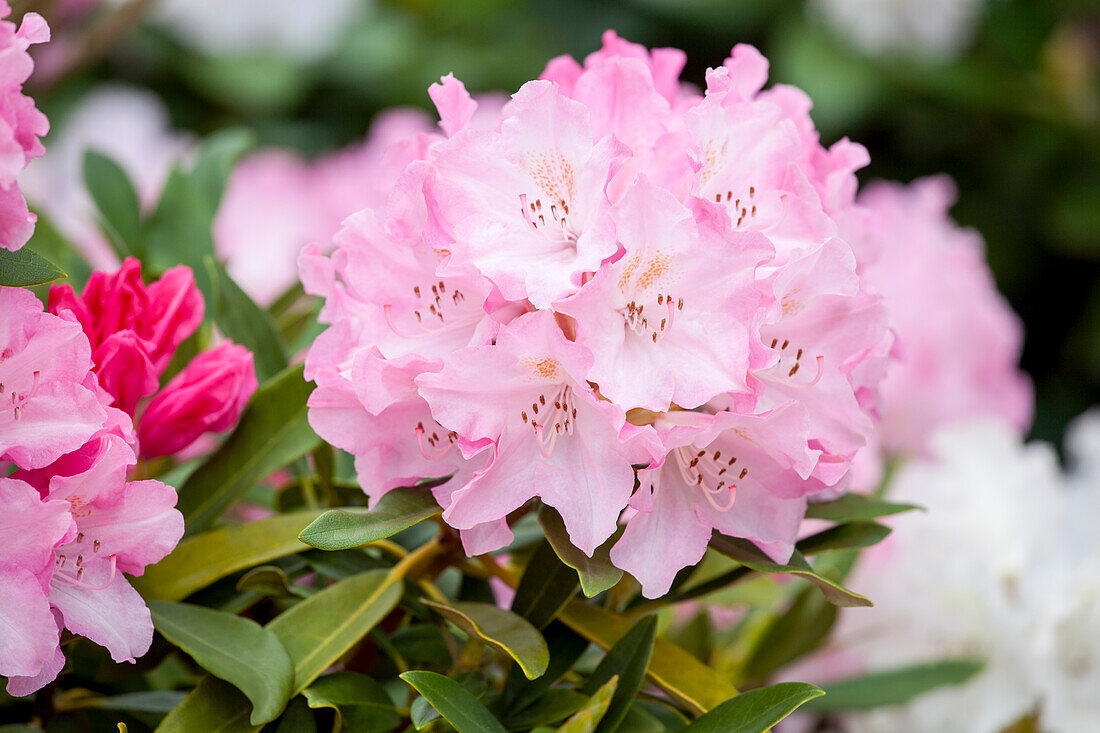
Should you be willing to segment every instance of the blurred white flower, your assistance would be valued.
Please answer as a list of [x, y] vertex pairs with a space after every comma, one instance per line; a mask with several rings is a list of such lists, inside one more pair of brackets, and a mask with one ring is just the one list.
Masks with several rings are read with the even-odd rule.
[[918, 57], [929, 61], [946, 60], [962, 52], [970, 44], [986, 4], [985, 0], [811, 0], [810, 11], [823, 19], [841, 35], [864, 52], [875, 56], [896, 55]]

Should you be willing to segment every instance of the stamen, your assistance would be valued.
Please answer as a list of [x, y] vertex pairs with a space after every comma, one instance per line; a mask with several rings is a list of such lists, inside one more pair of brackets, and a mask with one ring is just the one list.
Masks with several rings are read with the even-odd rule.
[[424, 444], [424, 437], [425, 430], [420, 424], [414, 429], [417, 439], [418, 448], [426, 460], [438, 460], [448, 453], [455, 445], [455, 441], [452, 432], [449, 436], [449, 443], [442, 449], [433, 454], [428, 452]]

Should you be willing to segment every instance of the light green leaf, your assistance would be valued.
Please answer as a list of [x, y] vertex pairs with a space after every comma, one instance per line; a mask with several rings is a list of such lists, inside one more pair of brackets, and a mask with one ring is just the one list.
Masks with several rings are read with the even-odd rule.
[[412, 671], [401, 674], [400, 678], [414, 688], [422, 696], [456, 729], [457, 733], [506, 733], [505, 729], [477, 699], [457, 681], [436, 673], [427, 671]]
[[841, 607], [862, 606], [873, 606], [872, 602], [864, 596], [853, 592], [819, 574], [812, 568], [799, 551], [795, 550], [787, 564], [783, 565], [773, 561], [753, 544], [746, 539], [726, 537], [715, 532], [711, 541], [711, 547], [755, 571], [778, 574], [793, 574], [807, 579], [816, 584], [831, 603]]
[[546, 671], [549, 660], [549, 652], [544, 638], [532, 624], [518, 614], [497, 608], [494, 604], [454, 601], [447, 605], [425, 600], [425, 604], [469, 634], [512, 657], [519, 665], [528, 679], [538, 678]]
[[296, 365], [267, 381], [256, 391], [245, 410], [235, 431], [187, 480], [179, 491], [179, 508], [187, 521], [188, 534], [207, 528], [231, 502], [241, 497], [259, 481], [278, 469], [312, 451], [321, 442], [308, 423], [306, 401], [313, 387], [302, 378], [303, 365]]
[[557, 733], [594, 733], [601, 722], [617, 690], [618, 676], [611, 676], [591, 697], [585, 706], [557, 729]]
[[156, 564], [147, 568], [144, 575], [133, 579], [133, 584], [146, 599], [180, 600], [228, 575], [275, 559], [307, 550], [308, 546], [296, 539], [301, 527], [320, 515], [320, 510], [307, 510], [299, 512], [274, 516], [243, 525], [223, 527], [184, 539], [173, 552]]
[[294, 672], [290, 658], [277, 637], [271, 632], [251, 620], [216, 610], [188, 604], [155, 600], [147, 602], [156, 628], [170, 642], [188, 654], [202, 667], [215, 676], [231, 683], [243, 692], [252, 703], [251, 724], [262, 724], [275, 719], [282, 712], [290, 698], [294, 679]]
[[142, 258], [144, 254], [144, 246], [142, 242], [140, 202], [136, 190], [125, 172], [115, 161], [99, 152], [90, 149], [85, 151], [83, 162], [83, 177], [85, 185], [100, 214], [102, 228], [121, 259], [129, 255]]
[[256, 144], [255, 135], [249, 130], [237, 127], [219, 130], [204, 139], [198, 153], [192, 174], [192, 178], [198, 190], [202, 192], [212, 213], [217, 213], [226, 184], [233, 167], [239, 158]]
[[[647, 672], [648, 677], [675, 700], [696, 713], [705, 712], [738, 692], [735, 687], [724, 677], [682, 649], [662, 638], [656, 638]], [[584, 637], [606, 649], [611, 647], [629, 631], [631, 623], [620, 614], [573, 599], [558, 616], [560, 621]]]
[[825, 693], [809, 683], [786, 682], [740, 694], [725, 702], [696, 720], [685, 729], [685, 733], [764, 733], [804, 703]]
[[163, 188], [157, 208], [145, 223], [144, 238], [147, 256], [143, 264], [155, 270], [163, 271], [178, 264], [184, 264], [193, 270], [196, 284], [208, 304], [215, 303], [216, 289], [206, 264], [208, 260], [215, 259], [211, 229], [214, 212], [209, 205], [206, 195], [182, 169], [176, 167], [169, 174]]
[[397, 604], [402, 596], [403, 584], [390, 578], [388, 571], [378, 569], [342, 580], [298, 603], [269, 622], [266, 627], [279, 638], [294, 664], [295, 677], [294, 692], [301, 692], [376, 626]]
[[808, 555], [833, 550], [857, 549], [871, 546], [883, 540], [892, 530], [888, 527], [871, 521], [856, 521], [831, 527], [801, 540], [796, 545], [798, 551], [804, 555]]
[[299, 536], [302, 542], [322, 550], [337, 550], [348, 549], [389, 537], [442, 511], [429, 490], [411, 487], [395, 489], [384, 495], [370, 511], [353, 508], [331, 510], [324, 513], [302, 531]]
[[26, 247], [14, 252], [0, 248], [0, 286], [23, 287], [31, 287], [48, 283], [66, 277], [66, 273], [44, 258]]
[[641, 619], [611, 647], [580, 691], [590, 695], [595, 694], [602, 685], [613, 679], [618, 679], [616, 690], [596, 729], [596, 733], [612, 733], [622, 721], [643, 683], [656, 638], [657, 616], [651, 615]]
[[812, 502], [807, 505], [806, 517], [831, 521], [837, 523], [871, 520], [881, 516], [890, 515], [921, 508], [917, 505], [889, 502], [869, 496], [853, 493], [848, 493], [837, 499], [825, 502]]
[[168, 714], [156, 729], [156, 733], [228, 733], [257, 733], [263, 726], [250, 724], [251, 706], [247, 698], [232, 685], [214, 677], [204, 677], [183, 701]]
[[563, 563], [576, 570], [580, 580], [582, 590], [587, 597], [593, 597], [617, 584], [624, 573], [610, 562], [609, 550], [615, 541], [614, 536], [595, 550], [591, 558], [571, 544], [563, 521], [558, 513], [550, 507], [545, 507], [539, 515], [539, 522], [543, 529], [545, 536]]
[[562, 562], [549, 543], [544, 541], [538, 546], [528, 562], [519, 583], [511, 605], [511, 610], [527, 619], [537, 628], [541, 629], [547, 626], [574, 595], [579, 585], [578, 577], [576, 571]]
[[870, 709], [878, 707], [903, 704], [919, 695], [937, 688], [965, 683], [982, 669], [984, 662], [974, 659], [954, 659], [874, 672], [824, 686], [827, 696], [806, 706], [818, 712], [827, 712]]
[[334, 731], [346, 730], [353, 733], [387, 733], [400, 725], [401, 717], [389, 696], [378, 682], [365, 675], [352, 672], [338, 672], [319, 678], [302, 692], [311, 708], [327, 707], [335, 711], [336, 720]]

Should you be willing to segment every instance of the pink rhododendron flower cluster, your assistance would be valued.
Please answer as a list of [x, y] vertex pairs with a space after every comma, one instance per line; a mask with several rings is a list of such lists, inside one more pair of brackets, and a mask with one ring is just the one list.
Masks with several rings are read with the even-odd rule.
[[50, 128], [46, 118], [35, 106], [34, 100], [22, 93], [22, 86], [33, 71], [34, 63], [26, 50], [32, 44], [49, 41], [49, 28], [43, 18], [36, 13], [27, 13], [18, 27], [12, 21], [2, 20], [12, 13], [6, 0], [0, 0], [0, 80], [0, 247], [13, 251], [22, 248], [33, 232], [36, 218], [28, 209], [25, 199], [17, 184], [17, 178], [30, 160], [42, 154], [44, 149], [38, 138], [45, 135]]
[[0, 481], [0, 503], [4, 508], [0, 526], [0, 674], [8, 678], [7, 692], [19, 696], [31, 693], [56, 678], [66, 659], [59, 646], [62, 627], [106, 647], [115, 661], [132, 660], [147, 652], [154, 630], [147, 607], [122, 573], [141, 575], [147, 565], [157, 562], [175, 547], [183, 532], [183, 517], [175, 510], [176, 492], [158, 480], [128, 481], [126, 476], [137, 463], [136, 437], [128, 414], [115, 407], [93, 371], [91, 346], [73, 312], [44, 313], [40, 302], [27, 290], [0, 287], [0, 389], [5, 407], [0, 415], [0, 461], [12, 462], [18, 470]]
[[[94, 272], [79, 297], [68, 284], [52, 286], [49, 298], [49, 312], [70, 314], [81, 325], [91, 345], [95, 373], [103, 389], [112, 397], [112, 404], [137, 422], [142, 456], [152, 457], [171, 454], [182, 450], [207, 431], [224, 431], [233, 425], [257, 386], [251, 352], [226, 341], [218, 349], [198, 355], [162, 389], [159, 381], [180, 344], [192, 334], [203, 320], [204, 302], [189, 267], [179, 266], [170, 269], [158, 280], [146, 286], [142, 278], [140, 261], [128, 257], [116, 273]], [[141, 400], [156, 394], [145, 410]]]
[[835, 218], [851, 206], [865, 150], [845, 140], [826, 150], [820, 145], [803, 92], [783, 85], [764, 90], [768, 63], [754, 48], [738, 45], [724, 65], [707, 73], [704, 95], [678, 82], [685, 55], [673, 49], [648, 50], [609, 34], [583, 65], [565, 57], [551, 61], [541, 79], [524, 84], [488, 121], [460, 82], [449, 76], [430, 89], [443, 131], [391, 145], [390, 165], [402, 166], [387, 200], [347, 218], [331, 257], [313, 245], [299, 259], [305, 289], [327, 299], [320, 318], [330, 326], [309, 351], [305, 374], [319, 385], [310, 399], [310, 421], [323, 438], [355, 455], [361, 484], [371, 497], [428, 478], [451, 476], [433, 492], [472, 555], [509, 543], [508, 515], [535, 497], [559, 511], [573, 543], [588, 555], [610, 539], [612, 561], [638, 578], [649, 598], [666, 592], [678, 570], [701, 559], [713, 530], [750, 539], [777, 561], [789, 559], [808, 498], [843, 491], [852, 460], [873, 434], [872, 416], [892, 342], [882, 298], [866, 290]]

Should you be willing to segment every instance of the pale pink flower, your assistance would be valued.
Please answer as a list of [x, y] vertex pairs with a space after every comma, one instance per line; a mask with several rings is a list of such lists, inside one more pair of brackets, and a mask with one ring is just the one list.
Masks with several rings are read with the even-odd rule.
[[883, 449], [889, 454], [925, 452], [930, 433], [942, 425], [978, 416], [999, 416], [1022, 432], [1029, 425], [1032, 411], [1031, 383], [1018, 367], [1023, 337], [1022, 324], [998, 290], [985, 260], [982, 239], [977, 232], [957, 226], [946, 213], [956, 197], [953, 183], [946, 176], [921, 179], [907, 186], [877, 182], [860, 195], [859, 206], [843, 219], [845, 236], [854, 246], [861, 274], [871, 288], [883, 294], [897, 338], [895, 360], [882, 385], [882, 416], [879, 431]]
[[73, 318], [44, 313], [40, 302], [28, 290], [0, 287], [0, 457], [24, 468], [39, 468], [78, 448], [94, 434], [104, 422], [105, 414], [97, 397], [88, 341]]
[[36, 217], [28, 211], [25, 199], [17, 184], [17, 177], [31, 159], [42, 154], [44, 149], [38, 138], [45, 135], [50, 128], [46, 118], [35, 106], [33, 100], [22, 93], [22, 86], [34, 69], [34, 63], [27, 51], [29, 45], [49, 41], [50, 32], [45, 20], [36, 13], [27, 13], [18, 27], [12, 22], [3, 20], [12, 12], [7, 0], [0, 0], [0, 247], [13, 251], [21, 248], [33, 233]]

